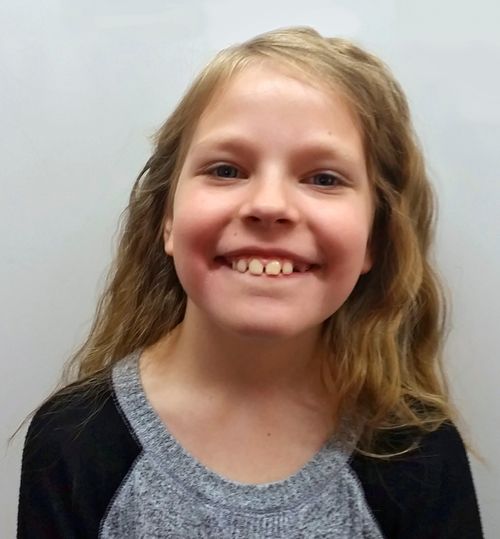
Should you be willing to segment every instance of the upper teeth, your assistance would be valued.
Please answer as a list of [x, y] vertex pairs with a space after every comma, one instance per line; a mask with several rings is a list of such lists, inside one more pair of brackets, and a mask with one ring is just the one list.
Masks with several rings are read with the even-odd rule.
[[[281, 261], [274, 258], [266, 263], [257, 258], [239, 258], [232, 260], [232, 269], [243, 273], [247, 271], [254, 275], [260, 275], [264, 273], [268, 275], [289, 274], [293, 273], [294, 269], [294, 265], [290, 260]], [[295, 268], [299, 271], [305, 271], [308, 269], [307, 265], [296, 263]]]

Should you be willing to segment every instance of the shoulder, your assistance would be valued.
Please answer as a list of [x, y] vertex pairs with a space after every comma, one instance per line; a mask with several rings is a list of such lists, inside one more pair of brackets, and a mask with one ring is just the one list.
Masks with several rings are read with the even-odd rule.
[[25, 451], [33, 451], [41, 449], [45, 451], [58, 447], [63, 448], [76, 442], [79, 436], [91, 429], [99, 428], [99, 426], [112, 398], [112, 391], [108, 378], [91, 387], [75, 384], [60, 390], [45, 401], [38, 409], [31, 420], [26, 438]]
[[115, 446], [120, 446], [127, 440], [129, 445], [136, 445], [130, 430], [117, 405], [110, 377], [107, 376], [98, 382], [91, 385], [74, 384], [61, 390], [51, 397], [37, 410], [29, 426], [24, 449], [24, 458], [28, 461], [32, 455], [37, 455], [37, 462], [50, 464], [50, 459], [75, 459], [80, 457], [91, 458], [95, 454], [101, 456], [103, 451], [110, 450]]
[[387, 441], [388, 448], [397, 450], [398, 446], [407, 446], [410, 441], [416, 441], [416, 447], [406, 454], [386, 460], [376, 459], [357, 454], [352, 457], [351, 466], [362, 484], [367, 501], [388, 537], [412, 537], [445, 538], [460, 537], [458, 529], [470, 530], [470, 538], [482, 537], [476, 496], [467, 454], [461, 435], [453, 423], [446, 422], [433, 432], [420, 432], [413, 429], [403, 429], [391, 434]]
[[369, 458], [357, 453], [352, 457], [352, 466], [360, 470], [365, 467], [372, 469], [386, 470], [388, 474], [393, 470], [398, 470], [398, 475], [402, 470], [414, 467], [427, 469], [433, 472], [439, 472], [444, 465], [467, 463], [466, 450], [461, 436], [455, 425], [450, 422], [446, 422], [432, 432], [425, 432], [412, 428], [404, 428], [388, 433], [381, 442], [379, 446], [382, 451], [397, 453], [414, 444], [413, 449], [401, 455], [386, 459]]
[[54, 426], [56, 423], [58, 428], [65, 426], [65, 423], [72, 424], [77, 419], [88, 417], [89, 413], [95, 413], [99, 411], [112, 396], [112, 387], [109, 375], [92, 384], [74, 383], [59, 390], [42, 403], [34, 415], [30, 427], [43, 427], [50, 424]]

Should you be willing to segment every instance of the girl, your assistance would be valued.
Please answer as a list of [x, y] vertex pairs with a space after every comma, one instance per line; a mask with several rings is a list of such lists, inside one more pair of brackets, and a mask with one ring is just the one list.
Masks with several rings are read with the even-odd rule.
[[405, 538], [478, 538], [483, 535], [466, 450], [453, 422], [456, 416], [448, 397], [440, 360], [444, 324], [442, 292], [428, 260], [433, 227], [433, 197], [402, 89], [381, 61], [345, 39], [324, 38], [308, 27], [274, 31], [221, 52], [201, 73], [156, 136], [155, 149], [133, 188], [123, 234], [109, 284], [100, 302], [90, 336], [68, 366], [74, 382], [48, 400], [34, 416], [27, 435], [23, 457], [18, 524], [19, 537], [140, 537]]

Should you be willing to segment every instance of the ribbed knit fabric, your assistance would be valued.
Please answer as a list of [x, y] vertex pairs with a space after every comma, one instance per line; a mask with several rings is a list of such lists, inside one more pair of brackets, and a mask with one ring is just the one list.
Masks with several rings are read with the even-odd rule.
[[122, 539], [126, 537], [225, 538], [358, 538], [381, 539], [382, 535], [366, 503], [361, 485], [347, 463], [351, 446], [345, 428], [343, 434], [329, 440], [315, 456], [300, 470], [289, 478], [276, 482], [254, 485], [243, 484], [227, 479], [208, 469], [188, 453], [170, 433], [147, 400], [140, 382], [138, 360], [139, 354], [135, 353], [118, 363], [113, 369], [113, 383], [118, 403], [142, 449], [111, 503], [101, 526], [100, 537]]

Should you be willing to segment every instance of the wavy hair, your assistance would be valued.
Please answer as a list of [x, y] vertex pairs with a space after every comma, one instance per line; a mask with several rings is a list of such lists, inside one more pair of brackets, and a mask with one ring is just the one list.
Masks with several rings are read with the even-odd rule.
[[135, 181], [127, 208], [122, 216], [119, 244], [88, 337], [68, 362], [63, 379], [64, 383], [75, 381], [91, 390], [116, 362], [131, 352], [154, 344], [183, 320], [186, 303], [186, 295], [177, 277], [171, 257], [165, 256], [162, 233], [165, 216], [172, 209], [174, 192], [186, 152], [200, 115], [217, 92], [235, 74], [254, 62], [269, 61], [288, 68], [290, 72], [330, 91], [341, 92], [351, 107], [363, 135], [368, 171], [376, 208], [370, 242], [376, 257], [371, 271], [361, 277], [348, 299], [322, 326], [322, 338], [330, 353], [323, 367], [323, 380], [336, 393], [340, 411], [348, 412], [363, 426], [356, 450], [374, 457], [386, 457], [408, 451], [412, 447], [383, 447], [379, 442], [384, 431], [414, 426], [418, 432], [435, 430], [446, 420], [455, 420], [457, 414], [450, 401], [442, 363], [442, 349], [445, 333], [446, 301], [439, 280], [430, 263], [435, 217], [435, 199], [425, 168], [422, 152], [413, 128], [406, 96], [388, 68], [380, 59], [346, 38], [325, 38], [309, 27], [293, 27], [269, 32], [221, 51], [196, 78], [171, 115], [153, 137], [154, 152]]

